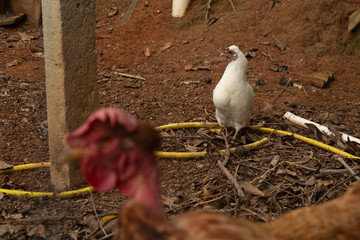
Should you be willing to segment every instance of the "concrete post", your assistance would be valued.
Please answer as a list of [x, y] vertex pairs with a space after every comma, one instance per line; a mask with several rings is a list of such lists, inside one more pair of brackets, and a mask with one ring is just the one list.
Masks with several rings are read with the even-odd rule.
[[96, 88], [97, 74], [97, 57], [95, 49], [95, 45], [96, 35], [95, 31], [96, 9], [96, 0], [79, 0], [75, 1], [53, 0], [42, 0], [43, 25], [44, 41], [47, 106], [48, 118], [51, 180], [56, 190], [63, 190], [69, 187], [77, 185], [83, 182], [77, 163], [59, 163], [58, 158], [64, 146], [64, 137], [68, 132], [73, 130], [83, 123], [88, 116], [98, 107], [98, 92]]

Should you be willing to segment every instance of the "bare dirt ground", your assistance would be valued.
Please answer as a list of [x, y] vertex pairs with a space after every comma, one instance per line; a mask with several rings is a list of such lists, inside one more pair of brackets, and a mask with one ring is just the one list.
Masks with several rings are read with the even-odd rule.
[[[171, 18], [171, 0], [139, 2], [130, 20], [123, 25], [122, 20], [130, 1], [115, 0], [112, 7], [110, 1], [98, 0], [97, 19], [98, 86], [101, 98], [101, 106], [117, 106], [155, 126], [178, 122], [215, 120], [212, 93], [227, 64], [219, 55], [219, 50], [235, 43], [244, 53], [252, 51], [256, 56], [248, 58], [248, 80], [255, 91], [255, 107], [251, 125], [258, 125], [291, 131], [340, 147], [328, 138], [286, 124], [282, 118], [283, 114], [288, 111], [354, 136], [360, 137], [360, 41], [359, 28], [349, 35], [347, 31], [348, 16], [360, 7], [360, 2], [355, 0], [333, 1], [277, 1], [273, 9], [268, 10], [268, 0], [245, 1], [233, 0], [236, 10], [225, 0], [213, 2], [209, 17], [216, 22], [205, 21], [206, 1], [193, 1], [184, 18]], [[221, 157], [207, 157], [196, 159], [158, 159], [163, 193], [166, 204], [165, 210], [170, 217], [195, 208], [213, 209], [259, 221], [269, 221], [293, 209], [326, 201], [343, 193], [354, 179], [349, 178], [344, 184], [337, 184], [349, 176], [335, 154], [304, 143], [291, 137], [272, 135], [247, 130], [237, 142], [231, 142], [232, 147], [269, 137], [271, 143], [266, 146], [239, 156], [232, 155], [227, 167], [240, 183], [247, 182], [249, 187], [245, 190], [245, 200], [240, 202], [235, 190], [216, 163]], [[0, 137], [0, 160], [12, 165], [49, 161], [46, 114], [45, 80], [42, 30], [33, 28], [26, 22], [16, 26], [0, 28]], [[126, 200], [115, 191], [105, 194], [94, 193], [71, 199], [31, 198], [13, 196], [0, 193], [0, 239], [92, 239], [91, 233], [99, 229], [94, 207], [99, 217], [118, 211]], [[222, 149], [226, 146], [213, 131], [194, 129], [164, 131], [163, 151], [201, 151], [205, 149]], [[51, 191], [49, 169], [40, 169], [0, 174], [0, 188], [33, 191]], [[335, 78], [327, 87], [319, 88], [311, 85], [308, 74], [326, 71], [332, 72]], [[279, 84], [280, 77], [290, 77], [293, 82], [302, 85], [304, 89]], [[116, 71], [141, 76], [145, 81], [117, 76]], [[359, 168], [358, 161], [346, 159], [347, 163], [357, 172]], [[360, 157], [358, 148], [349, 151]], [[282, 51], [278, 48], [279, 44], [287, 47]], [[210, 138], [203, 137], [203, 133], [209, 134]], [[119, 11], [114, 15], [114, 8]]]

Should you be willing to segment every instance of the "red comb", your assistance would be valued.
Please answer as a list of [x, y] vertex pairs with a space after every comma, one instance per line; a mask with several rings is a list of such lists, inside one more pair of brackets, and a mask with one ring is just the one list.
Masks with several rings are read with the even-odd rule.
[[115, 127], [117, 125], [122, 126], [126, 131], [131, 132], [136, 129], [138, 125], [138, 120], [133, 117], [129, 115], [120, 109], [116, 108], [101, 108], [93, 113], [87, 120], [86, 122], [77, 129], [70, 133], [67, 138], [67, 142], [71, 141], [72, 139], [80, 137], [88, 133], [92, 129], [93, 125], [99, 122], [109, 122], [111, 127]]

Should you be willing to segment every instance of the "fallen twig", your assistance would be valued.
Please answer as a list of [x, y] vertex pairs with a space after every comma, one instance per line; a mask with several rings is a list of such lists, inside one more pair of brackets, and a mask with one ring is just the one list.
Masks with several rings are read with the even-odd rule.
[[223, 130], [221, 133], [224, 139], [226, 148], [225, 150], [224, 161], [222, 162], [224, 166], [226, 166], [229, 160], [230, 156], [230, 148], [227, 140], [227, 136], [225, 136], [225, 133], [224, 135]]
[[15, 223], [19, 224], [17, 223], [24, 223], [28, 224], [29, 222], [33, 223], [38, 222], [59, 221], [63, 219], [73, 219], [77, 220], [82, 218], [81, 217], [71, 216], [45, 216], [43, 217], [35, 217], [20, 219], [9, 219], [0, 221], [0, 224], [17, 222]]
[[113, 72], [114, 75], [117, 75], [130, 78], [142, 80], [145, 80], [145, 78], [135, 75], [127, 74], [128, 73]]
[[194, 207], [198, 207], [199, 205], [203, 205], [213, 202], [217, 201], [226, 196], [228, 194], [222, 194], [222, 195], [216, 198], [206, 201], [201, 202], [194, 205]]
[[296, 163], [288, 161], [285, 161], [285, 163], [293, 165], [297, 167], [299, 167], [308, 170], [316, 172], [325, 173], [336, 174], [343, 173], [347, 173], [349, 172], [348, 169], [317, 169], [309, 167]]
[[227, 177], [233, 184], [237, 192], [237, 194], [242, 200], [245, 196], [242, 190], [240, 185], [234, 176], [232, 176], [228, 169], [225, 167], [221, 160], [218, 160], [217, 163], [218, 165]]
[[94, 201], [94, 204], [108, 207], [119, 209], [122, 207], [118, 205], [116, 205], [110, 204], [98, 202]]
[[236, 11], [235, 7], [232, 1], [233, 0], [229, 0], [230, 3], [234, 11]]
[[206, 9], [207, 7], [205, 15], [205, 20], [208, 21], [208, 18], [209, 12], [211, 8], [211, 4], [212, 0], [209, 0], [207, 4], [206, 5]]
[[138, 1], [139, 0], [132, 0], [122, 21], [122, 23], [126, 23], [130, 18], [133, 12]]
[[254, 211], [243, 206], [240, 206], [241, 209], [250, 213], [258, 217], [264, 221], [267, 222], [270, 220], [261, 214]]
[[[273, 35], [272, 34], [272, 38], [280, 44], [280, 45], [284, 43], [279, 40]], [[290, 47], [289, 49], [286, 45], [284, 48], [286, 48], [290, 50]]]
[[103, 227], [98, 215], [96, 209], [95, 204], [93, 198], [92, 191], [90, 191], [90, 196], [92, 204], [93, 209], [95, 213], [95, 216], [101, 229], [105, 236], [107, 236], [108, 235]]
[[103, 240], [108, 239], [114, 235], [115, 233], [114, 232], [109, 234], [105, 236], [104, 236], [98, 240]]
[[259, 180], [259, 184], [263, 182], [264, 180], [269, 174], [277, 169], [278, 165], [274, 166], [274, 167], [267, 170], [260, 176], [254, 178], [250, 183], [252, 184], [256, 181]]
[[271, 55], [263, 52], [260, 52], [260, 54], [266, 57], [270, 58], [270, 61], [271, 59], [274, 63], [275, 62], [277, 61], [273, 59]]
[[337, 158], [340, 163], [349, 171], [351, 175], [353, 175], [356, 180], [359, 181], [360, 179], [360, 177], [357, 176], [355, 172], [354, 172], [352, 168], [350, 168], [350, 166], [345, 162], [343, 158], [339, 157]]
[[314, 205], [316, 205], [323, 199], [332, 191], [337, 187], [347, 182], [352, 179], [355, 175], [352, 175], [343, 180], [339, 182], [332, 187], [322, 196], [318, 199]]

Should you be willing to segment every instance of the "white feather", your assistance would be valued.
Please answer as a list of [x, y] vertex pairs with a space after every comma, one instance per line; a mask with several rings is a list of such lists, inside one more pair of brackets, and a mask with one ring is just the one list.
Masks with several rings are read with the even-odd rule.
[[254, 105], [254, 95], [253, 90], [246, 78], [247, 60], [237, 46], [233, 45], [228, 48], [237, 54], [237, 58], [228, 64], [223, 75], [213, 92], [213, 99], [216, 109], [216, 118], [219, 125], [223, 125], [227, 127], [234, 127], [236, 131], [234, 137], [235, 139], [239, 130], [248, 124], [251, 116]]

